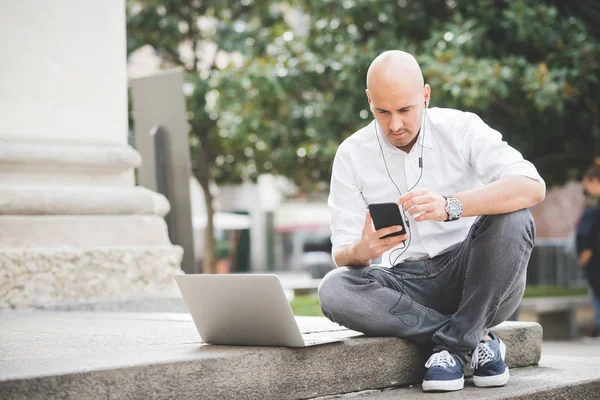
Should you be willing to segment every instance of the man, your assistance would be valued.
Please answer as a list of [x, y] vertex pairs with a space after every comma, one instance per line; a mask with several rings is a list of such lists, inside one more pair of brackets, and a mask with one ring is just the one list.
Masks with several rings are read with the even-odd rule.
[[[509, 318], [519, 305], [525, 288], [526, 270], [535, 235], [535, 227], [528, 209], [545, 198], [545, 184], [533, 165], [523, 159], [520, 153], [503, 142], [501, 136], [474, 114], [448, 109], [427, 109], [432, 89], [425, 83], [418, 63], [409, 53], [390, 50], [377, 57], [368, 68], [366, 95], [375, 120], [339, 145], [334, 162], [329, 201], [334, 259], [338, 267], [324, 278], [318, 290], [322, 311], [332, 321], [372, 336], [392, 336], [409, 339], [421, 344], [434, 343], [434, 352], [427, 362], [423, 386], [424, 391], [447, 391], [463, 389], [464, 384], [463, 367], [471, 354], [475, 385], [483, 387], [505, 385], [510, 374], [504, 360], [505, 346], [490, 328]], [[407, 216], [407, 231], [398, 236], [382, 237], [401, 230], [399, 226], [374, 230], [367, 205], [380, 202], [396, 202]], [[381, 266], [371, 263], [381, 257]]]
[[594, 318], [595, 326], [591, 337], [600, 337], [600, 209], [598, 204], [600, 197], [600, 157], [596, 157], [593, 164], [587, 169], [583, 177], [582, 183], [588, 198], [588, 203], [583, 212], [577, 225], [576, 234], [576, 239], [577, 251], [579, 255], [579, 264], [585, 268], [585, 273], [590, 288], [589, 292], [594, 313]]

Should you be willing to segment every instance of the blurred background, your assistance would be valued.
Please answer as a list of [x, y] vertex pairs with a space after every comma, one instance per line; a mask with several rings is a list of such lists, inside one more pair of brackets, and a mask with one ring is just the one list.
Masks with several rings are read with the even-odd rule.
[[[154, 397], [178, 392], [169, 376], [175, 374], [194, 384], [194, 395], [209, 385], [223, 397], [229, 390], [255, 378], [236, 374], [254, 364], [255, 355], [200, 348], [190, 314], [174, 279], [179, 274], [276, 273], [295, 316], [322, 316], [317, 291], [321, 278], [333, 268], [327, 200], [333, 159], [339, 144], [353, 133], [373, 121], [364, 90], [368, 65], [380, 53], [394, 48], [414, 54], [432, 91], [430, 107], [448, 107], [476, 113], [535, 165], [548, 185], [546, 199], [531, 209], [537, 228], [524, 297], [511, 320], [536, 321], [543, 327], [544, 355], [595, 355], [600, 341], [581, 336], [600, 336], [600, 302], [587, 287], [592, 269], [580, 267], [576, 248], [581, 244], [584, 223], [600, 219], [600, 0], [270, 0], [122, 0], [100, 1], [62, 0], [0, 1], [0, 366], [0, 393], [87, 393], [126, 396], [146, 387]], [[294, 358], [275, 356], [276, 375], [266, 368], [255, 381], [273, 390], [272, 379], [289, 382], [279, 367]], [[539, 327], [530, 325], [523, 334], [532, 352], [539, 355]], [[560, 357], [533, 374], [544, 375], [555, 366], [593, 365]], [[326, 319], [305, 319], [307, 332], [318, 333]], [[582, 179], [597, 157], [597, 180]], [[307, 358], [309, 381], [319, 375], [318, 366]], [[581, 340], [582, 344], [548, 343], [554, 339]], [[333, 394], [334, 384], [324, 392], [311, 391], [307, 396]], [[194, 358], [218, 363], [190, 365]], [[590, 386], [570, 385], [578, 393]], [[306, 388], [302, 376], [288, 370]], [[234, 385], [221, 385], [218, 375]], [[172, 371], [161, 375], [160, 365]], [[360, 389], [353, 382], [346, 391]]]
[[[308, 271], [313, 264], [326, 263], [326, 257], [305, 254], [330, 251], [326, 201], [333, 157], [340, 142], [372, 120], [364, 93], [366, 68], [376, 55], [388, 49], [403, 49], [413, 54], [421, 64], [426, 82], [432, 86], [432, 107], [449, 107], [477, 113], [538, 168], [549, 188], [546, 200], [532, 210], [537, 224], [537, 248], [530, 267], [530, 283], [585, 286], [573, 253], [573, 232], [585, 201], [580, 177], [598, 152], [600, 141], [600, 41], [599, 36], [600, 2], [589, 0], [571, 2], [560, 0], [536, 1], [477, 0], [387, 1], [354, 0], [334, 1], [131, 1], [127, 1], [128, 77], [148, 76], [177, 66], [183, 70], [191, 164], [191, 181], [196, 253], [195, 260], [203, 271]], [[312, 270], [316, 278], [322, 271]], [[130, 128], [137, 122], [131, 117]]]
[[[600, 0], [529, 0], [393, 0], [305, 0], [269, 1], [243, 0], [120, 0], [106, 3], [60, 0], [50, 3], [24, 0], [0, 4], [0, 31], [3, 59], [0, 83], [0, 301], [0, 308], [45, 307], [49, 302], [168, 294], [179, 297], [173, 278], [176, 273], [218, 273], [273, 272], [288, 280], [283, 285], [297, 294], [315, 292], [319, 279], [333, 267], [327, 201], [332, 162], [339, 143], [372, 120], [364, 90], [366, 71], [372, 59], [385, 50], [400, 49], [412, 53], [420, 63], [427, 83], [432, 87], [431, 107], [449, 107], [477, 113], [538, 168], [549, 189], [545, 200], [531, 209], [537, 225], [536, 245], [528, 269], [528, 296], [587, 295], [587, 282], [576, 258], [574, 238], [576, 226], [586, 203], [581, 176], [600, 151]], [[315, 296], [311, 297], [312, 312], [320, 313]]]

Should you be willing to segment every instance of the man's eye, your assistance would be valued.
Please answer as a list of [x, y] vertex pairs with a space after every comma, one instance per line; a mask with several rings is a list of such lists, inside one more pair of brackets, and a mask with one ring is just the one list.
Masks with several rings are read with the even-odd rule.
[[379, 114], [383, 114], [390, 113], [388, 111], [384, 110], [379, 110], [378, 112]]

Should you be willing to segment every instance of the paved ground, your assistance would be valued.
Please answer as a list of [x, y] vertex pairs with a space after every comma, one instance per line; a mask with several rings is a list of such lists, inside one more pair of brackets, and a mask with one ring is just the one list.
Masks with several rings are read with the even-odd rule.
[[[53, 312], [22, 311], [0, 313], [0, 399], [42, 399], [53, 398], [118, 399], [127, 398], [160, 399], [176, 397], [210, 399], [240, 398], [249, 399], [302, 399], [339, 393], [346, 393], [418, 382], [422, 375], [425, 355], [415, 344], [395, 338], [347, 338], [358, 334], [340, 327], [321, 317], [297, 317], [300, 328], [311, 340], [334, 336], [341, 340], [335, 343], [297, 349], [270, 347], [204, 345], [201, 340], [188, 313]], [[542, 327], [534, 323], [510, 322], [499, 327], [498, 334], [511, 346], [506, 358], [511, 366], [532, 365], [540, 359]]]
[[507, 386], [500, 388], [481, 389], [474, 386], [471, 379], [465, 379], [465, 389], [452, 393], [437, 394], [424, 393], [419, 385], [411, 385], [407, 387], [365, 391], [333, 396], [318, 397], [313, 400], [353, 399], [360, 400], [395, 400], [401, 398], [407, 400], [431, 399], [438, 396], [446, 400], [509, 399], [548, 399], [552, 398], [573, 400], [578, 399], [600, 399], [600, 338], [589, 338], [585, 337], [572, 341], [544, 341], [542, 348], [542, 357], [538, 367], [515, 368], [511, 370], [511, 380]]
[[577, 357], [598, 358], [598, 362], [600, 363], [600, 338], [594, 338], [584, 337], [586, 338], [581, 338], [574, 341], [544, 341], [542, 349], [542, 358], [546, 355], [566, 356]]

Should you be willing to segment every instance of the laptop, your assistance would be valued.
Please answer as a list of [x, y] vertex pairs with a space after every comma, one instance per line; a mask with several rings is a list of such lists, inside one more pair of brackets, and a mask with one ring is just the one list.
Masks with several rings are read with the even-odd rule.
[[203, 343], [230, 345], [302, 347], [341, 341], [347, 337], [335, 338], [309, 334], [302, 335], [277, 275], [271, 274], [191, 274], [187, 275], [176, 275], [176, 281]]

